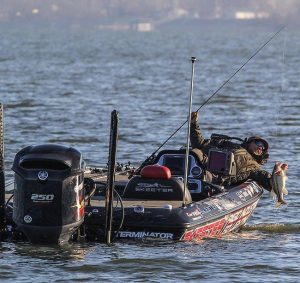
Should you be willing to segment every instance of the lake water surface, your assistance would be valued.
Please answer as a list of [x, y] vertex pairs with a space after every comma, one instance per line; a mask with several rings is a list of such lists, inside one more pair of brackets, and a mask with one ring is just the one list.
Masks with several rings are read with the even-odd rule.
[[[237, 29], [222, 27], [209, 29], [193, 27], [189, 32], [159, 31], [148, 33], [124, 32], [109, 32], [94, 30], [22, 29], [1, 28], [0, 57], [0, 102], [4, 104], [5, 114], [5, 156], [8, 181], [12, 176], [10, 169], [15, 154], [22, 148], [30, 144], [55, 143], [74, 146], [82, 152], [88, 165], [103, 165], [107, 163], [110, 120], [110, 112], [115, 109], [119, 111], [120, 119], [118, 151], [118, 161], [137, 164], [148, 156], [184, 122], [188, 114], [188, 98], [190, 90], [191, 56], [197, 56], [193, 101], [195, 110], [277, 30], [250, 28]], [[119, 242], [110, 247], [100, 243], [71, 244], [63, 247], [32, 246], [27, 243], [0, 242], [0, 282], [93, 282], [104, 280], [111, 282], [135, 281], [172, 282], [192, 281], [211, 282], [298, 282], [300, 273], [300, 191], [298, 185], [300, 169], [300, 87], [299, 82], [300, 72], [300, 33], [285, 29], [269, 44], [207, 105], [200, 111], [200, 119], [204, 136], [209, 137], [211, 133], [222, 133], [243, 138], [255, 134], [265, 137], [270, 143], [270, 162], [264, 167], [271, 171], [275, 160], [286, 161], [289, 165], [287, 206], [275, 210], [273, 200], [265, 193], [247, 226], [240, 232], [229, 235], [221, 239], [212, 239], [197, 243], [151, 241]], [[179, 148], [184, 144], [186, 131], [184, 127], [166, 146], [170, 148]]]

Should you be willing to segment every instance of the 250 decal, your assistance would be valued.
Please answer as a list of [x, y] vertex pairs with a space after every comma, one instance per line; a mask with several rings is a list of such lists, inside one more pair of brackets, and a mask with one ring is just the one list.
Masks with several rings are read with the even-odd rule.
[[32, 194], [31, 196], [31, 200], [34, 202], [50, 202], [54, 200], [54, 194]]

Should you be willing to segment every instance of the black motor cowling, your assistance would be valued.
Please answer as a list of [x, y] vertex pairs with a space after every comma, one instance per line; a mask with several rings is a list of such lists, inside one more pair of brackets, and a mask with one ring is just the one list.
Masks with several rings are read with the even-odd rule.
[[19, 228], [32, 243], [51, 243], [56, 244], [68, 241], [72, 235], [82, 223], [84, 219], [84, 164], [81, 153], [74, 148], [52, 144], [46, 144], [47, 145], [30, 146], [23, 149], [16, 154], [12, 169], [15, 173], [13, 220]]

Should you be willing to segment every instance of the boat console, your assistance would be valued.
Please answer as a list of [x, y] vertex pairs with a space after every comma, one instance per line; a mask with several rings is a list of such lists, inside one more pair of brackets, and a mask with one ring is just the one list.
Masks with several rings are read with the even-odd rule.
[[[168, 167], [171, 171], [172, 176], [180, 178], [184, 178], [185, 164], [185, 151], [179, 150], [166, 150], [160, 152], [156, 159], [156, 164]], [[198, 157], [195, 153], [191, 151], [189, 155], [189, 160], [188, 165], [189, 163], [188, 174], [188, 188], [191, 193], [201, 193], [201, 181], [203, 179], [205, 172], [205, 168], [203, 164], [199, 161]]]
[[126, 198], [160, 200], [182, 200], [184, 198], [187, 202], [196, 201], [206, 198], [214, 194], [221, 192], [219, 187], [207, 182], [204, 180], [206, 168], [200, 161], [196, 153], [192, 151], [189, 152], [188, 169], [188, 177], [187, 186], [188, 190], [184, 190], [185, 160], [185, 150], [163, 150], [158, 154], [153, 163], [142, 168], [140, 175], [136, 175], [127, 183], [122, 197]]
[[[160, 152], [156, 159], [155, 163], [159, 165], [168, 167], [170, 169], [172, 176], [177, 177], [183, 179], [185, 170], [185, 153], [181, 150], [166, 150]], [[191, 151], [189, 155], [189, 159], [188, 164], [189, 164], [188, 173], [188, 188], [191, 193], [201, 193], [201, 185], [203, 178], [205, 174], [205, 168], [203, 164], [199, 160], [196, 154]]]

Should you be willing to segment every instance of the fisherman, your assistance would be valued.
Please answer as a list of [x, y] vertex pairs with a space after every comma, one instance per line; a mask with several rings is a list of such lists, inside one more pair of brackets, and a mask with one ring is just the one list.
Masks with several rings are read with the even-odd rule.
[[209, 139], [204, 139], [198, 124], [198, 112], [192, 112], [191, 119], [191, 127], [190, 138], [192, 147], [204, 164], [207, 164], [208, 160], [208, 155], [209, 149], [213, 148], [226, 149], [231, 151], [234, 155], [234, 159], [236, 166], [236, 174], [232, 176], [226, 176], [218, 174], [218, 175], [208, 172], [207, 177], [208, 180], [218, 185], [228, 186], [241, 183], [251, 178], [268, 191], [272, 190], [271, 174], [265, 170], [261, 169], [261, 165], [267, 162], [269, 156], [268, 151], [269, 146], [267, 141], [260, 137], [256, 136], [248, 137], [250, 138], [244, 140], [241, 144], [232, 142], [225, 138]]

